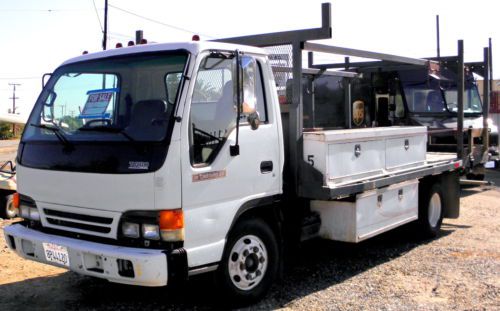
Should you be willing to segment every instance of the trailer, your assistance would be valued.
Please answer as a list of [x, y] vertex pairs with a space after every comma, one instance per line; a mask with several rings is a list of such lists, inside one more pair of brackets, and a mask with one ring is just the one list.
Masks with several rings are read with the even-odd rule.
[[7, 161], [0, 166], [0, 218], [6, 218], [8, 219], [16, 217], [18, 213], [18, 209], [14, 206], [13, 202], [14, 194], [17, 188], [15, 166], [11, 161]]
[[[19, 212], [26, 221], [3, 228], [8, 246], [24, 258], [58, 266], [113, 282], [146, 286], [162, 286], [184, 281], [197, 274], [214, 272], [222, 296], [238, 303], [248, 303], [261, 299], [281, 272], [286, 258], [297, 252], [302, 241], [318, 238], [357, 243], [410, 222], [417, 224], [422, 236], [431, 237], [438, 235], [443, 218], [459, 217], [459, 174], [463, 161], [456, 153], [429, 152], [427, 126], [366, 126], [367, 102], [353, 96], [359, 73], [306, 67], [302, 54], [307, 51], [357, 56], [430, 68], [435, 65], [434, 61], [329, 46], [310, 41], [331, 38], [330, 4], [322, 4], [322, 27], [302, 30], [224, 39], [213, 41], [139, 45], [83, 55], [65, 62], [51, 75], [34, 107], [19, 146], [17, 173]], [[310, 87], [303, 79], [304, 74], [334, 85], [330, 87], [316, 86], [315, 93], [323, 98], [324, 108], [309, 102], [303, 93]], [[328, 117], [323, 127], [306, 125], [319, 114]], [[459, 126], [463, 118], [463, 100], [459, 96], [457, 117]], [[62, 103], [70, 103], [66, 109], [54, 109]], [[72, 116], [71, 109], [81, 113]]]

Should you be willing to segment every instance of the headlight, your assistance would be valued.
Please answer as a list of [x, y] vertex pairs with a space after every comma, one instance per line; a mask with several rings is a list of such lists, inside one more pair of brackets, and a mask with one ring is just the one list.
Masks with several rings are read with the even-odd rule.
[[125, 222], [122, 225], [122, 232], [124, 236], [134, 238], [139, 238], [140, 234], [140, 228], [139, 224], [135, 223]]
[[122, 216], [121, 223], [121, 236], [127, 238], [132, 238], [137, 239], [137, 243], [143, 243], [147, 248], [151, 245], [160, 246], [164, 242], [180, 242], [184, 241], [184, 219], [182, 209], [176, 209], [172, 210], [152, 211], [133, 211], [127, 212]]
[[148, 224], [143, 224], [142, 227], [142, 234], [143, 238], [151, 240], [159, 240], [160, 238], [159, 227], [158, 225]]

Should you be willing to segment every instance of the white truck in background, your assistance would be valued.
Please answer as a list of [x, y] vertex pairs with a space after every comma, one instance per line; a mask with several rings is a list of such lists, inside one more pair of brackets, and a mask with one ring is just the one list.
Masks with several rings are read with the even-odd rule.
[[[220, 40], [228, 42], [193, 42], [142, 45], [83, 55], [67, 61], [55, 70], [36, 102], [20, 142], [17, 160], [18, 195], [16, 199], [23, 221], [3, 228], [8, 246], [24, 258], [66, 268], [79, 273], [119, 283], [147, 286], [162, 286], [184, 280], [194, 275], [214, 271], [225, 297], [246, 304], [263, 297], [275, 278], [279, 276], [285, 258], [300, 250], [293, 246], [304, 240], [317, 237], [356, 243], [415, 220], [425, 236], [435, 236], [439, 231], [443, 217], [459, 217], [459, 170], [462, 161], [456, 155], [426, 152], [427, 134], [425, 127], [376, 127], [354, 128], [363, 114], [362, 105], [349, 92], [350, 81], [356, 77], [355, 73], [304, 68], [302, 54], [303, 50], [349, 54], [429, 66], [430, 61], [326, 46], [308, 41], [331, 38], [330, 4], [323, 4], [323, 26], [319, 28]], [[349, 108], [344, 128], [303, 128], [302, 74], [337, 77]], [[274, 76], [284, 73], [291, 78], [290, 103], [279, 102]], [[288, 51], [292, 67], [273, 67], [267, 55], [273, 46]]]

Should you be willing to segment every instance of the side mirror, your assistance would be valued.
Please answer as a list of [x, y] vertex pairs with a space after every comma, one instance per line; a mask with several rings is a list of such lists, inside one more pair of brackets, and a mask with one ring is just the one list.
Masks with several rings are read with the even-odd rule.
[[43, 121], [50, 123], [52, 123], [54, 118], [54, 103], [57, 96], [55, 92], [51, 90], [47, 90], [48, 94], [46, 99], [44, 103], [44, 106], [42, 110], [42, 117]]
[[241, 105], [241, 112], [246, 115], [252, 114], [256, 112], [256, 95], [255, 84], [256, 76], [255, 78], [256, 70], [256, 62], [254, 58], [246, 56], [241, 56], [242, 72], [242, 78], [240, 81], [242, 84], [243, 95]]
[[45, 81], [49, 79], [45, 79], [48, 78], [50, 79], [50, 78], [52, 75], [52, 73], [45, 73], [42, 77], [42, 88], [45, 87], [47, 81]]
[[257, 130], [260, 124], [260, 119], [259, 115], [257, 111], [254, 112], [248, 115], [247, 119], [249, 124], [250, 124], [252, 130]]

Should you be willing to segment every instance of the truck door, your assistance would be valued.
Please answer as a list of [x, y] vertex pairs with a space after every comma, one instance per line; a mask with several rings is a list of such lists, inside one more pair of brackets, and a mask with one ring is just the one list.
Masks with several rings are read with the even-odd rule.
[[[189, 266], [194, 267], [219, 261], [222, 255], [226, 236], [236, 214], [244, 204], [277, 194], [281, 192], [280, 169], [280, 145], [278, 128], [268, 95], [270, 90], [265, 88], [263, 67], [264, 63], [249, 56], [242, 56], [242, 62], [245, 66], [242, 76], [244, 84], [254, 90], [254, 96], [247, 93], [243, 94], [245, 102], [240, 120], [239, 133], [240, 155], [230, 156], [230, 146], [235, 145], [237, 112], [235, 91], [236, 79], [235, 71], [236, 62], [234, 58], [211, 54], [202, 60], [194, 81], [186, 139], [182, 143], [184, 151], [182, 158], [182, 201], [185, 223], [185, 247], [188, 253]], [[247, 120], [246, 110], [250, 104], [255, 106], [260, 118], [260, 125], [257, 130], [252, 130]]]

